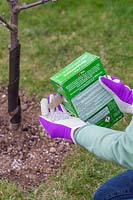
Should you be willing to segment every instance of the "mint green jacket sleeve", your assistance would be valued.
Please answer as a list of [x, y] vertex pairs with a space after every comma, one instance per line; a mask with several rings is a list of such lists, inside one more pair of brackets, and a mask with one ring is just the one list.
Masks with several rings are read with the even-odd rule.
[[133, 117], [129, 125], [126, 129], [125, 131], [117, 131], [107, 128], [99, 127], [95, 125], [89, 124], [86, 125], [80, 128], [75, 132], [74, 137], [76, 143], [82, 146], [99, 157], [108, 160], [113, 161], [117, 163], [130, 169], [133, 169]]

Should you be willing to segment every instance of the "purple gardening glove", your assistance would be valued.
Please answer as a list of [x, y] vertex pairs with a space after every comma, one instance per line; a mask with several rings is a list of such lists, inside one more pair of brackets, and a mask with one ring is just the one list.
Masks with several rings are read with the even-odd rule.
[[99, 80], [102, 86], [110, 93], [111, 93], [116, 102], [118, 106], [121, 111], [121, 112], [126, 113], [128, 113], [133, 114], [133, 92], [127, 85], [123, 85], [125, 84], [120, 80], [117, 78], [112, 76], [108, 76], [108, 78], [107, 78], [103, 76], [98, 78], [100, 79]]
[[72, 117], [66, 110], [61, 103], [56, 109], [48, 109], [48, 105], [51, 101], [55, 94], [50, 94], [48, 97], [48, 99], [42, 99], [41, 102], [41, 106], [42, 116], [39, 116], [39, 120], [41, 124], [49, 135], [52, 137], [50, 138], [64, 138], [72, 142], [73, 143], [75, 143], [73, 136], [75, 130], [80, 127], [87, 124], [78, 118]]

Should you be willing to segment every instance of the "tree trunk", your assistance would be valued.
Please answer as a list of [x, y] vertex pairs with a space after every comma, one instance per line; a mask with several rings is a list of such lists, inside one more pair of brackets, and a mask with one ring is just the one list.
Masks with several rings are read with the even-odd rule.
[[18, 13], [16, 9], [18, 5], [18, 0], [10, 0], [8, 1], [9, 3], [11, 12], [11, 16], [10, 20], [11, 22], [11, 26], [15, 28], [13, 29], [16, 31], [10, 31], [10, 40], [9, 59], [9, 76], [8, 95], [8, 111], [11, 117], [10, 120], [10, 124], [12, 129], [18, 129], [19, 126], [21, 121], [21, 108], [19, 94], [19, 84], [20, 66], [20, 46], [18, 38]]

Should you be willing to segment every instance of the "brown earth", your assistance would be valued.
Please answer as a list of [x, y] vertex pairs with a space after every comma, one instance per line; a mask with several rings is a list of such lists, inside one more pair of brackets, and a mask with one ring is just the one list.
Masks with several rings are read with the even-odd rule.
[[67, 155], [71, 148], [69, 143], [63, 140], [59, 139], [51, 139], [44, 131], [39, 123], [37, 118], [40, 113], [39, 103], [36, 102], [35, 97], [27, 98], [22, 91], [20, 95], [22, 107], [22, 124], [19, 131], [11, 131], [9, 128], [9, 116], [7, 112], [7, 89], [0, 86], [0, 177], [1, 179], [5, 178], [14, 182], [24, 187], [33, 187], [39, 185], [43, 181], [47, 180], [51, 176], [55, 174], [60, 167], [64, 157]]

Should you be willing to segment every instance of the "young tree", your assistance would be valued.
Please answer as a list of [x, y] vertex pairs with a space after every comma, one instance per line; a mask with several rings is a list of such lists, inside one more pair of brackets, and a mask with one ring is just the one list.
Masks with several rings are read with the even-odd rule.
[[7, 0], [8, 3], [10, 8], [10, 23], [8, 23], [6, 19], [2, 16], [0, 16], [0, 23], [7, 28], [10, 32], [10, 39], [9, 58], [9, 75], [8, 94], [8, 110], [10, 117], [10, 127], [13, 129], [18, 129], [19, 126], [21, 122], [21, 103], [19, 95], [19, 87], [20, 67], [20, 43], [18, 37], [18, 21], [19, 13], [24, 10], [30, 8], [43, 4], [44, 4], [50, 1], [57, 1], [55, 0], [43, 0], [37, 1], [33, 3], [21, 5], [19, 5], [19, 0]]

